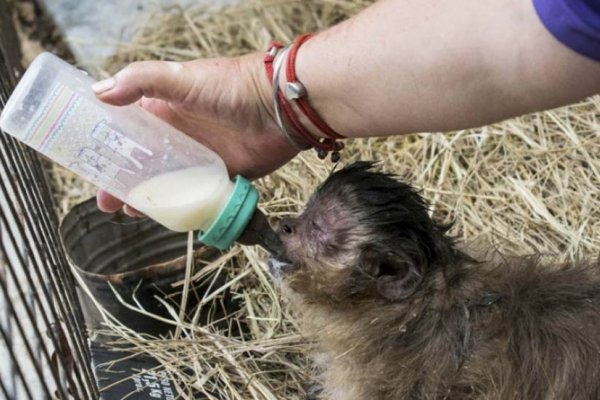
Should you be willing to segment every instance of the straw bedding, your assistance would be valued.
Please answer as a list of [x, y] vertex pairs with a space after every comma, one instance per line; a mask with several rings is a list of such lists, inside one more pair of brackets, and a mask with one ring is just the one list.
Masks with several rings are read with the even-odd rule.
[[[492, 244], [505, 253], [522, 254], [541, 252], [557, 259], [573, 259], [600, 254], [600, 98], [596, 97], [568, 107], [525, 116], [481, 128], [443, 134], [423, 134], [381, 139], [355, 140], [347, 144], [343, 161], [380, 159], [382, 169], [394, 173], [419, 188], [430, 203], [433, 216], [443, 222], [456, 221], [452, 233], [464, 240]], [[220, 325], [198, 326], [193, 324], [194, 310], [184, 314], [172, 303], [172, 323], [179, 328], [171, 338], [149, 338], [130, 331], [108, 317], [106, 334], [135, 351], [156, 356], [168, 374], [176, 381], [182, 399], [199, 391], [214, 399], [286, 399], [303, 398], [306, 385], [310, 382], [311, 368], [305, 353], [310, 344], [299, 333], [266, 273], [264, 252], [257, 248], [238, 247], [192, 275], [192, 286], [211, 270], [222, 269], [228, 274], [228, 286], [242, 307], [229, 317], [231, 327], [243, 325], [243, 335], [233, 328], [225, 329]], [[150, 15], [132, 42], [121, 44], [121, 50], [105, 67], [105, 74], [114, 72], [129, 62], [146, 59], [187, 60], [199, 57], [240, 54], [263, 48], [273, 37], [287, 42], [300, 32], [322, 29], [360, 11], [369, 1], [320, 0], [252, 0], [217, 11], [201, 7], [160, 10]], [[262, 198], [261, 207], [274, 219], [297, 212], [314, 189], [333, 170], [331, 163], [318, 160], [311, 152], [306, 152], [275, 173], [257, 182]], [[71, 205], [93, 194], [95, 189], [55, 166], [53, 177], [61, 213], [65, 213]], [[206, 296], [203, 307], [218, 306], [219, 292]]]

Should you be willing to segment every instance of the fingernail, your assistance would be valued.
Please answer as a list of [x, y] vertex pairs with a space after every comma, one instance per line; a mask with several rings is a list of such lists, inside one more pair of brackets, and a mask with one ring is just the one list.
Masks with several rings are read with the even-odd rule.
[[135, 217], [136, 216], [134, 210], [131, 209], [128, 205], [124, 205], [123, 208], [123, 212], [127, 215], [131, 217]]
[[99, 94], [107, 91], [111, 89], [115, 86], [116, 82], [114, 78], [110, 78], [95, 83], [91, 86], [92, 90], [97, 94]]
[[126, 215], [137, 218], [144, 217], [144, 214], [132, 207], [128, 205], [124, 205], [123, 210]]

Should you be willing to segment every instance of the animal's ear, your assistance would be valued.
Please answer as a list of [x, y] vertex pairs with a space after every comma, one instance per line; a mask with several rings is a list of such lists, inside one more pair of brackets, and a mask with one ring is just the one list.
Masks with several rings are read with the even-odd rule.
[[383, 254], [370, 250], [362, 253], [360, 265], [363, 271], [375, 279], [376, 287], [377, 292], [383, 297], [391, 301], [398, 301], [406, 298], [412, 295], [417, 289], [423, 279], [422, 270], [414, 262], [399, 254]]

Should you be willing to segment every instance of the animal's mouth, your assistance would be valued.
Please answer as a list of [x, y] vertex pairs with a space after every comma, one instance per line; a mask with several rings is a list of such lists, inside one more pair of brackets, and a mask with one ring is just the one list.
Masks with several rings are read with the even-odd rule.
[[243, 233], [237, 240], [240, 244], [247, 245], [259, 245], [265, 249], [271, 254], [277, 257], [283, 253], [284, 249], [283, 245], [278, 235], [269, 224], [265, 216], [258, 208], [254, 213], [251, 220]]
[[283, 275], [295, 269], [294, 265], [285, 254], [285, 247], [277, 232], [270, 226], [265, 216], [258, 208], [254, 213], [251, 220], [243, 233], [237, 240], [240, 243], [246, 245], [260, 245], [271, 254], [268, 261], [269, 271], [274, 278], [281, 279]]
[[271, 255], [268, 260], [268, 265], [269, 271], [272, 276], [277, 279], [281, 279], [288, 273], [296, 269], [295, 265], [291, 261], [285, 257], [280, 255], [276, 256]]
[[290, 260], [285, 251], [285, 247], [277, 235], [271, 242], [277, 244], [268, 249], [270, 253], [268, 260], [268, 265], [270, 274], [275, 278], [280, 279], [286, 274], [292, 271], [295, 267], [294, 263]]

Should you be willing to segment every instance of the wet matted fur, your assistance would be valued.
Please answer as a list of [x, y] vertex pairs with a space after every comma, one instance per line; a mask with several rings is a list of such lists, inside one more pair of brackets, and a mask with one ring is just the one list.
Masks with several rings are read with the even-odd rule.
[[321, 372], [322, 398], [335, 400], [370, 399], [511, 399], [600, 399], [600, 266], [597, 261], [556, 265], [541, 262], [539, 257], [480, 257], [476, 260], [458, 249], [445, 227], [435, 223], [428, 215], [426, 203], [414, 189], [387, 174], [373, 171], [372, 163], [358, 162], [332, 174], [319, 188], [300, 217], [281, 221], [279, 229], [287, 260], [271, 264], [272, 273], [281, 280], [284, 293], [290, 300], [305, 332], [316, 339], [315, 360]]

